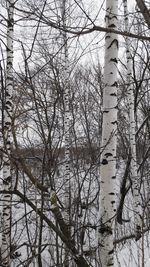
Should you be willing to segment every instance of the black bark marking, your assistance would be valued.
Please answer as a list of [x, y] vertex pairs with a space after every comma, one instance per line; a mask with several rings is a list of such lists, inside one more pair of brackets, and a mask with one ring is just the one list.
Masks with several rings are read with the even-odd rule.
[[106, 153], [105, 155], [107, 158], [111, 156], [113, 156], [113, 154], [111, 153]]
[[107, 165], [108, 163], [109, 162], [105, 159], [103, 159], [102, 162], [103, 165]]
[[[112, 87], [118, 87], [118, 84], [116, 80], [111, 86]], [[113, 94], [116, 95], [116, 93]], [[112, 95], [111, 93], [110, 95]]]
[[108, 47], [108, 49], [111, 48], [111, 47], [114, 43], [118, 49], [118, 40], [116, 39], [114, 39]]
[[[13, 82], [13, 77], [7, 77], [9, 78], [9, 82], [8, 86], [11, 86], [11, 82]], [[7, 64], [11, 65], [13, 64], [9, 63]]]
[[118, 123], [116, 122], [118, 121], [114, 121], [110, 123], [113, 124], [113, 125]]
[[7, 141], [7, 145], [11, 145], [11, 142], [9, 141]]
[[6, 93], [6, 97], [11, 97], [11, 96], [7, 91]]
[[110, 255], [114, 253], [114, 249], [110, 251], [109, 250], [108, 255]]
[[10, 51], [12, 50], [7, 47], [6, 49], [7, 53], [10, 52], [12, 52]]
[[115, 93], [111, 93], [110, 96], [116, 97], [118, 95]]
[[109, 20], [112, 18], [108, 15], [105, 16], [105, 21], [108, 19]]
[[112, 230], [111, 227], [107, 226], [109, 225], [102, 224], [101, 225], [98, 231], [100, 232], [98, 233], [104, 234], [105, 233], [112, 234]]
[[115, 62], [117, 65], [118, 61], [117, 58], [111, 58], [110, 60], [111, 62]]
[[9, 182], [8, 182], [4, 180], [3, 183], [5, 185], [9, 185]]
[[11, 182], [11, 176], [9, 176], [4, 180], [10, 182]]
[[4, 212], [3, 211], [3, 216], [7, 216], [9, 214]]
[[6, 105], [8, 105], [12, 106], [12, 101], [11, 103], [8, 99], [6, 102]]
[[117, 26], [115, 24], [112, 24], [108, 25], [108, 28], [115, 28]]

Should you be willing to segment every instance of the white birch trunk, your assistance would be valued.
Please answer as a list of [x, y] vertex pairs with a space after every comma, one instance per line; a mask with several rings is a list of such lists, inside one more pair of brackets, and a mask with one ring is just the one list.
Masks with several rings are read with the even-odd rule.
[[[65, 207], [64, 218], [65, 222], [68, 226], [68, 231], [71, 231], [70, 223], [71, 213], [71, 176], [70, 155], [70, 147], [71, 139], [70, 141], [71, 135], [71, 121], [70, 100], [70, 93], [69, 78], [70, 72], [69, 63], [68, 50], [67, 33], [65, 32], [66, 26], [66, 16], [67, 0], [62, 0], [61, 3], [62, 4], [61, 8], [62, 22], [64, 31], [62, 31], [62, 48], [63, 54], [62, 52], [63, 70], [63, 82], [64, 102], [64, 110], [65, 108], [64, 115], [64, 132], [65, 152], [65, 166], [64, 187], [64, 203]], [[66, 247], [65, 252], [65, 256], [64, 267], [69, 267], [70, 263], [69, 251]]]
[[[63, 63], [63, 78], [62, 76], [63, 82], [64, 102], [64, 110], [65, 108], [64, 115], [64, 132], [65, 152], [65, 173], [64, 186], [65, 190], [64, 197], [65, 207], [66, 211], [64, 215], [65, 218], [64, 218], [67, 224], [69, 223], [69, 219], [70, 193], [70, 181], [71, 177], [70, 158], [70, 147], [71, 121], [70, 101], [70, 95], [69, 78], [70, 70], [69, 72], [69, 67], [68, 48], [67, 36], [66, 31], [62, 31], [62, 41], [63, 49], [62, 47], [63, 55], [63, 59], [62, 57]], [[66, 0], [62, 0], [62, 21], [64, 30], [65, 30], [66, 26]]]
[[[126, 37], [126, 48], [127, 68], [127, 74], [128, 94], [129, 115], [130, 127], [129, 131], [130, 130], [129, 134], [130, 140], [131, 158], [130, 171], [132, 182], [133, 195], [134, 199], [135, 220], [135, 228], [136, 226], [135, 232], [136, 240], [137, 238], [138, 240], [141, 235], [141, 230], [142, 222], [140, 214], [140, 202], [139, 191], [140, 181], [138, 176], [137, 167], [136, 145], [136, 137], [135, 139], [136, 131], [135, 115], [134, 110], [134, 96], [133, 87], [131, 82], [132, 72], [132, 68], [131, 70], [132, 65], [130, 49], [130, 42], [128, 37]], [[123, 0], [124, 7], [125, 27], [125, 32], [129, 32], [128, 12], [127, 1], [128, 0]]]
[[[8, 14], [7, 37], [7, 58], [6, 75], [6, 79], [5, 102], [4, 107], [3, 130], [3, 144], [4, 148], [3, 159], [3, 190], [10, 191], [11, 189], [12, 182], [10, 162], [9, 156], [10, 158], [11, 140], [11, 129], [12, 107], [12, 100], [13, 78], [13, 31], [14, 23], [13, 19], [14, 13], [14, 0], [9, 0], [7, 3]], [[3, 227], [2, 240], [1, 252], [2, 262], [2, 266], [5, 267], [9, 267], [11, 263], [10, 262], [10, 257], [11, 235], [11, 195], [6, 193], [4, 194], [3, 195], [3, 222], [2, 229]]]
[[[102, 152], [101, 156], [100, 177], [100, 226], [98, 230], [98, 242], [99, 248], [100, 266], [103, 267], [110, 266], [114, 266], [114, 259], [113, 254], [114, 250], [113, 241], [114, 221], [116, 213], [116, 145], [117, 141], [116, 137], [117, 131], [117, 74], [118, 48], [118, 38], [116, 34], [112, 33], [106, 33], [105, 44], [104, 81], [105, 87], [103, 93], [103, 113], [102, 136]], [[118, 0], [106, 0], [106, 27], [111, 29], [117, 29], [117, 24]]]

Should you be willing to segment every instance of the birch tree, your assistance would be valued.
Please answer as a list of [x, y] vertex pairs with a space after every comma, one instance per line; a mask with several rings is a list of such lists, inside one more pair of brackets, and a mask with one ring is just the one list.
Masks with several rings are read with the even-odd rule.
[[[135, 211], [135, 223], [136, 227], [135, 231], [136, 239], [139, 239], [141, 235], [141, 225], [140, 204], [140, 199], [139, 194], [140, 190], [139, 185], [140, 183], [137, 169], [137, 165], [136, 144], [136, 137], [135, 139], [136, 133], [136, 128], [135, 130], [136, 125], [135, 121], [134, 104], [134, 96], [133, 87], [131, 83], [132, 71], [131, 67], [132, 65], [131, 55], [130, 50], [130, 42], [128, 37], [126, 37], [126, 47], [127, 67], [127, 74], [128, 94], [129, 115], [129, 135], [131, 154], [130, 173], [131, 173], [132, 185], [134, 201]], [[124, 6], [125, 26], [125, 31], [129, 31], [128, 14], [127, 0], [123, 1]]]
[[[62, 81], [63, 82], [62, 87], [64, 99], [64, 137], [65, 155], [65, 159], [64, 157], [65, 163], [64, 190], [64, 204], [65, 206], [64, 219], [68, 227], [68, 231], [71, 231], [70, 224], [71, 226], [71, 165], [70, 167], [71, 161], [70, 157], [71, 139], [71, 112], [70, 108], [71, 106], [70, 99], [71, 99], [70, 94], [69, 77], [70, 75], [69, 60], [68, 45], [66, 29], [67, 19], [67, 12], [68, 8], [67, 7], [68, 5], [67, 0], [62, 0], [61, 3], [61, 17], [62, 21], [63, 29], [61, 32], [62, 46]], [[69, 251], [66, 246], [64, 264], [65, 267], [69, 267]]]
[[65, 31], [66, 25], [66, 0], [62, 0], [61, 4], [62, 24], [63, 22], [64, 31], [62, 31], [62, 63], [63, 67], [62, 76], [63, 85], [62, 83], [63, 88], [64, 98], [64, 128], [65, 150], [65, 179], [64, 183], [65, 187], [65, 197], [64, 195], [65, 201], [65, 206], [66, 210], [65, 217], [67, 225], [69, 222], [69, 208], [70, 202], [69, 204], [70, 192], [70, 143], [70, 131], [71, 125], [70, 98], [69, 79], [69, 67], [68, 48], [67, 35]]
[[3, 208], [2, 221], [3, 219], [2, 228], [2, 244], [1, 248], [2, 266], [10, 267], [11, 261], [10, 263], [11, 239], [11, 196], [8, 192], [12, 186], [12, 179], [10, 162], [11, 142], [11, 134], [12, 112], [12, 101], [13, 79], [13, 31], [14, 23], [13, 18], [14, 14], [14, 0], [8, 0], [7, 3], [7, 10], [8, 14], [7, 23], [7, 52], [6, 75], [6, 83], [5, 94], [3, 122], [3, 190], [7, 192], [3, 196]]
[[[104, 75], [104, 80], [103, 101], [103, 111], [102, 134], [102, 142], [101, 146], [102, 152], [101, 156], [100, 177], [100, 223], [99, 221], [100, 226], [98, 229], [98, 241], [100, 262], [100, 266], [104, 267], [109, 266], [114, 266], [113, 252], [114, 254], [113, 237], [114, 223], [116, 212], [116, 185], [115, 187], [116, 179], [116, 146], [117, 138], [116, 140], [117, 128], [117, 72], [118, 50], [118, 38], [116, 34], [112, 33], [107, 33], [105, 39], [105, 52]], [[114, 30], [117, 28], [117, 24], [118, 0], [106, 0], [106, 14], [105, 18], [106, 22], [106, 27]]]

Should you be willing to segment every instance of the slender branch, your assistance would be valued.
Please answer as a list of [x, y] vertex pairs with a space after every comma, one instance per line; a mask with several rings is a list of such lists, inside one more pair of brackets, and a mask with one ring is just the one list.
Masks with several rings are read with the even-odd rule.
[[[131, 234], [129, 235], [121, 237], [123, 238], [117, 239], [114, 241], [114, 245], [115, 245], [119, 244], [128, 240], [135, 239], [136, 235], [135, 237], [135, 234]], [[148, 228], [142, 230], [144, 231], [141, 232], [141, 236], [150, 230], [149, 226]]]
[[[18, 196], [34, 210], [47, 224], [54, 232], [58, 234], [58, 235], [61, 239], [66, 245], [72, 254], [73, 256], [73, 258], [78, 267], [91, 267], [83, 256], [78, 253], [80, 252], [76, 249], [75, 244], [75, 242], [73, 238], [71, 238], [67, 230], [67, 226], [64, 221], [59, 210], [58, 206], [54, 205], [54, 207], [52, 210], [59, 224], [60, 228], [60, 229], [56, 226], [53, 223], [41, 210], [42, 209], [37, 209], [36, 205], [31, 201], [28, 198], [28, 197], [23, 194], [18, 190], [8, 191], [1, 190], [0, 193], [10, 194], [14, 194]], [[54, 204], [56, 204], [56, 200], [54, 199], [53, 198], [52, 203], [54, 200]]]
[[150, 10], [148, 10], [148, 9], [144, 1], [145, 0], [136, 0], [137, 5], [140, 10], [140, 11], [142, 14], [149, 29], [150, 29]]
[[[91, 33], [95, 31], [109, 33], [114, 33], [119, 35], [124, 36], [141, 40], [145, 40], [150, 41], [150, 37], [149, 36], [145, 36], [132, 33], [124, 31], [116, 30], [111, 28], [103, 27], [95, 25], [91, 28], [88, 29], [85, 27], [80, 30], [74, 30], [76, 29], [66, 27], [65, 30], [63, 26], [55, 22], [49, 20], [43, 15], [41, 19], [41, 21], [45, 24], [46, 24], [51, 27], [59, 30], [64, 31], [68, 33], [76, 35], [77, 38], [78, 36]], [[17, 10], [28, 14], [29, 15], [33, 16], [34, 15], [38, 15], [32, 12], [24, 11], [20, 10], [22, 9], [16, 8]]]

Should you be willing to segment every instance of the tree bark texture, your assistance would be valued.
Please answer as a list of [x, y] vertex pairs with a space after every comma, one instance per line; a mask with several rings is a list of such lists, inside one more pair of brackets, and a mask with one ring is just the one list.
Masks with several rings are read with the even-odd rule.
[[[67, 23], [67, 0], [62, 0], [60, 1], [61, 5], [61, 17], [62, 21], [63, 29], [61, 32], [62, 46], [62, 82], [64, 101], [64, 134], [65, 156], [65, 165], [64, 186], [64, 208], [65, 206], [64, 214], [64, 218], [66, 225], [67, 228], [68, 226], [68, 231], [71, 231], [70, 225], [71, 213], [71, 174], [70, 157], [70, 153], [71, 124], [70, 97], [69, 74], [70, 76], [69, 62], [68, 45], [66, 29]], [[64, 262], [64, 267], [69, 267], [70, 263], [69, 251], [66, 245], [65, 249]]]
[[[109, 266], [114, 266], [114, 259], [113, 254], [114, 250], [113, 239], [113, 232], [114, 218], [116, 214], [116, 145], [117, 141], [116, 137], [117, 131], [117, 75], [118, 49], [118, 38], [116, 34], [112, 33], [107, 33], [105, 39], [105, 51], [104, 74], [104, 84], [105, 86], [103, 92], [103, 111], [102, 134], [101, 156], [100, 177], [100, 226], [98, 230], [98, 242], [99, 248], [100, 266], [104, 267]], [[106, 27], [112, 29], [117, 29], [117, 24], [118, 0], [106, 0], [106, 14], [105, 18], [106, 22]]]
[[[70, 96], [69, 75], [69, 68], [68, 47], [67, 36], [66, 32], [62, 30], [62, 46], [63, 44], [62, 51], [63, 51], [62, 56], [63, 72], [63, 76], [62, 78], [63, 82], [64, 102], [64, 132], [65, 152], [65, 169], [64, 190], [64, 197], [65, 209], [64, 218], [67, 224], [69, 224], [70, 195], [71, 191], [70, 184], [71, 175], [70, 156], [70, 147], [71, 127], [71, 121], [70, 100]], [[64, 29], [65, 31], [66, 26], [66, 0], [61, 0], [62, 4], [61, 8], [62, 12], [62, 21]]]
[[[14, 0], [8, 0], [7, 3], [8, 16], [7, 33], [7, 57], [6, 74], [6, 78], [5, 99], [4, 103], [3, 134], [3, 147], [4, 151], [3, 156], [3, 189], [7, 191], [11, 190], [12, 183], [11, 168], [10, 160], [11, 140], [11, 134], [12, 108], [13, 106], [12, 101], [13, 79], [13, 32], [14, 22], [13, 18], [14, 14]], [[11, 238], [11, 194], [3, 194], [2, 199], [3, 197], [3, 211], [2, 218], [3, 222], [2, 227], [2, 244], [1, 249], [2, 267], [9, 267], [11, 263], [10, 264]]]

